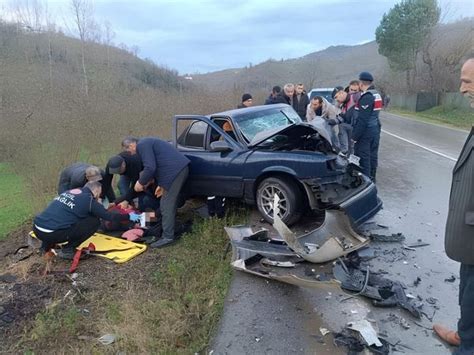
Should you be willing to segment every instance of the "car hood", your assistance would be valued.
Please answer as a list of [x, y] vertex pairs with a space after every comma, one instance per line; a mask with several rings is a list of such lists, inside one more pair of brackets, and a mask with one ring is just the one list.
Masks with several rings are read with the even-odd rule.
[[312, 132], [317, 133], [333, 146], [329, 129], [330, 129], [325, 120], [319, 117], [308, 123], [305, 122], [293, 124], [286, 126], [263, 131], [256, 134], [250, 143], [248, 147], [253, 147], [258, 145], [267, 140], [277, 135], [281, 134], [290, 135], [294, 132], [301, 132], [301, 127], [306, 127], [308, 130], [308, 134], [311, 134]]

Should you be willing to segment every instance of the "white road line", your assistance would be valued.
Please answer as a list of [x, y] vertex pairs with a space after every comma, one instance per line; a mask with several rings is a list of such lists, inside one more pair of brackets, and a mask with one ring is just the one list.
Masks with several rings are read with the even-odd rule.
[[412, 141], [402, 137], [394, 134], [382, 129], [382, 132], [396, 138], [416, 146], [423, 149], [440, 156], [455, 162], [457, 161], [457, 159], [452, 157], [445, 154], [432, 149], [424, 146]]

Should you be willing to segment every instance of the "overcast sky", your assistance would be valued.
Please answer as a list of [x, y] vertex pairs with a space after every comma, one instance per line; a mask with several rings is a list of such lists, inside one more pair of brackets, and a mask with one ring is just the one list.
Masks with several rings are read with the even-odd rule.
[[[140, 47], [139, 56], [178, 70], [182, 74], [186, 73], [207, 72], [259, 63], [270, 58], [277, 59], [299, 57], [332, 45], [347, 44], [359, 44], [375, 39], [374, 32], [384, 14], [399, 1], [393, 0], [295, 0], [291, 1], [271, 0], [159, 0], [153, 1], [93, 0], [96, 19], [100, 22], [108, 20], [116, 34], [115, 43], [124, 43], [130, 47], [134, 45]], [[446, 20], [451, 21], [462, 16], [474, 16], [474, 0], [439, 0], [443, 9], [449, 8]], [[50, 11], [58, 17], [56, 21], [61, 25], [61, 18], [66, 12], [68, 0], [48, 0]]]

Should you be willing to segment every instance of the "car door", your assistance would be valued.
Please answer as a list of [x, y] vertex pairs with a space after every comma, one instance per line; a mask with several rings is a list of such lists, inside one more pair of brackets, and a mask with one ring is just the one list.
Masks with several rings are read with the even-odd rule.
[[[204, 116], [176, 116], [174, 127], [175, 146], [181, 152], [191, 161], [190, 166], [190, 172], [186, 187], [188, 195], [235, 197], [243, 197], [243, 178], [244, 164], [248, 151], [244, 148], [217, 125], [208, 118]], [[211, 143], [218, 140], [225, 142], [229, 149], [222, 151], [214, 151], [211, 147]], [[178, 135], [179, 126], [184, 126], [182, 133]]]

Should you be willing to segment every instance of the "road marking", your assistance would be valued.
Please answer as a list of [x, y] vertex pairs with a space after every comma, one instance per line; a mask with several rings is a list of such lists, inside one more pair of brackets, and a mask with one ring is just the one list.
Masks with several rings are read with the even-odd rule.
[[457, 159], [445, 154], [432, 149], [402, 137], [382, 129], [382, 132], [396, 138], [416, 146], [423, 149], [440, 156], [455, 162], [457, 162]]

